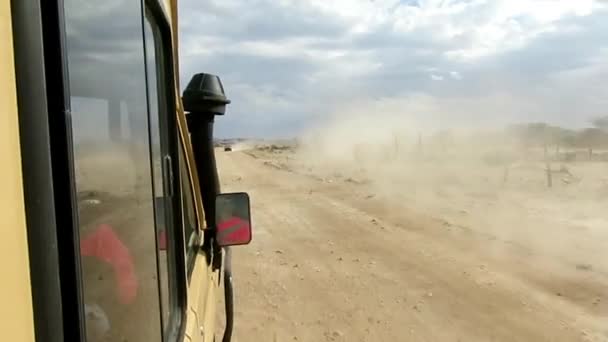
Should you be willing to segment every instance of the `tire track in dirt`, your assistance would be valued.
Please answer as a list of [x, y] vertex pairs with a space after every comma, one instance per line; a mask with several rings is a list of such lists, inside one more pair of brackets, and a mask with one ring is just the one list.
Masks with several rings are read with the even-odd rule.
[[[595, 339], [584, 322], [577, 322], [577, 312], [565, 303], [548, 302], [533, 288], [522, 282], [500, 264], [493, 264], [490, 257], [487, 262], [466, 244], [448, 234], [440, 235], [430, 221], [416, 217], [391, 217], [387, 219], [372, 208], [365, 208], [344, 190], [335, 192], [307, 177], [264, 166], [262, 162], [244, 153], [218, 153], [220, 171], [226, 191], [247, 191], [251, 193], [254, 222], [254, 241], [249, 247], [235, 248], [235, 277], [237, 284], [237, 302], [236, 341], [283, 341], [288, 340], [311, 341], [335, 340], [354, 341], [412, 340], [419, 341], [582, 341]], [[404, 210], [399, 214], [407, 216], [408, 212]]]

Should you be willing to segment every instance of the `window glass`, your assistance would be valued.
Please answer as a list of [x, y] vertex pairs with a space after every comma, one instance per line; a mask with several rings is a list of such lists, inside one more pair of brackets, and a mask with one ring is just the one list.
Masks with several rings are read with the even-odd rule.
[[167, 79], [164, 73], [162, 42], [159, 28], [151, 14], [147, 12], [144, 26], [148, 82], [148, 92], [150, 123], [150, 136], [155, 204], [156, 225], [158, 241], [159, 275], [159, 284], [161, 292], [161, 310], [165, 335], [169, 331], [168, 327], [172, 312], [179, 313], [176, 309], [177, 305], [175, 275], [175, 251], [171, 250], [171, 241], [174, 235], [174, 219], [172, 211], [173, 189], [169, 189], [172, 184], [173, 180], [166, 178], [170, 177], [171, 157], [167, 134], [169, 129], [166, 92], [164, 83]]
[[160, 304], [155, 231], [153, 182], [151, 169], [145, 63], [142, 24], [142, 10], [140, 1], [120, 0], [95, 1], [89, 0], [65, 0], [66, 43], [70, 86], [76, 186], [78, 194], [79, 231], [82, 260], [82, 280], [88, 341], [161, 341]]

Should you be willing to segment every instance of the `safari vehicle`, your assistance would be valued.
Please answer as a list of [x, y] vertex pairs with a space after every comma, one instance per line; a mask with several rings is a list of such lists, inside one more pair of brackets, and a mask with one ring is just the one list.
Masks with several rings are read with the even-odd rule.
[[[213, 145], [213, 125], [215, 116], [224, 114], [228, 101], [219, 77], [207, 74], [196, 74], [179, 97], [177, 26], [177, 0], [3, 0], [0, 4], [0, 188], [2, 243], [0, 265], [3, 273], [0, 295], [2, 341], [214, 341], [218, 336], [229, 342], [233, 325], [232, 281], [229, 246], [249, 243], [252, 237], [247, 193], [220, 194]], [[223, 310], [226, 315], [225, 331], [215, 331], [214, 324]], [[217, 304], [223, 283], [225, 310], [215, 309]]]

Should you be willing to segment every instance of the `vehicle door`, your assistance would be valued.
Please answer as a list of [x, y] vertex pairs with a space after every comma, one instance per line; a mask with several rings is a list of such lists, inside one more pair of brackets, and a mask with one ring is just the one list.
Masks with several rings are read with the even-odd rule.
[[170, 32], [162, 8], [156, 1], [116, 0], [101, 2], [86, 0], [64, 0], [65, 50], [69, 82], [70, 108], [81, 262], [80, 270], [86, 334], [89, 341], [187, 340], [192, 341], [212, 340], [213, 329], [204, 323], [213, 321], [213, 289], [216, 285], [217, 273], [211, 272], [211, 256], [199, 247], [203, 241], [203, 223], [190, 168], [189, 139], [180, 130], [172, 71]]

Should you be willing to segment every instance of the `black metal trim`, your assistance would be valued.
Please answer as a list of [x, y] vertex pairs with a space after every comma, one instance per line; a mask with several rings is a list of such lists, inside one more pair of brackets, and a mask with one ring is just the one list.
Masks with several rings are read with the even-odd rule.
[[[150, 178], [150, 185], [152, 189], [152, 201], [156, 200], [156, 189], [154, 169], [154, 161], [153, 148], [151, 111], [152, 105], [158, 106], [158, 103], [152, 104], [150, 100], [150, 80], [149, 73], [150, 69], [148, 63], [149, 62], [146, 23], [147, 21], [151, 28], [152, 39], [155, 40], [155, 31], [156, 19], [147, 17], [152, 16], [142, 2], [141, 28], [142, 32], [142, 43], [143, 47], [146, 90], [146, 110], [148, 142], [148, 146]], [[159, 215], [157, 206], [153, 204], [154, 221], [153, 228], [155, 248], [155, 258], [157, 287], [158, 295], [159, 315], [161, 335], [163, 340], [165, 336], [165, 324], [163, 314], [164, 310], [162, 298], [161, 270], [159, 253], [158, 228], [159, 223], [158, 221]], [[161, 175], [163, 182], [162, 188], [166, 189], [166, 177], [169, 172], [164, 168], [169, 164], [165, 164], [165, 158], [162, 147], [162, 134], [159, 130], [161, 149]], [[170, 227], [165, 227], [168, 245], [173, 246], [173, 241]], [[167, 114], [158, 108], [158, 117], [159, 126], [161, 125], [163, 116]], [[174, 219], [173, 210], [163, 215], [164, 219]], [[157, 93], [157, 103], [160, 95], [158, 76], [155, 78], [157, 82], [155, 86]], [[168, 260], [171, 260], [173, 247], [169, 247]], [[156, 50], [155, 42], [153, 42], [152, 50]], [[167, 198], [167, 191], [164, 191], [164, 197]], [[155, 64], [158, 59], [155, 52]], [[168, 270], [168, 278], [172, 276]]]
[[54, 188], [62, 190], [54, 192], [55, 198], [57, 226], [57, 237], [59, 249], [60, 274], [61, 278], [64, 333], [66, 340], [77, 341], [86, 341], [86, 336], [83, 293], [81, 272], [77, 201], [75, 183], [73, 148], [70, 105], [69, 86], [65, 39], [64, 5], [62, 0], [41, 1], [42, 8], [45, 66], [47, 81], [48, 117], [50, 132], [50, 140], [53, 180]]
[[11, 13], [13, 21], [13, 35], [18, 103], [22, 166], [30, 267], [30, 271], [36, 341], [64, 341], [61, 287], [54, 187], [50, 151], [50, 129], [48, 119], [47, 91], [43, 45], [42, 11], [38, 0], [11, 1]]
[[231, 340], [234, 327], [234, 292], [233, 279], [231, 265], [231, 256], [232, 256], [230, 247], [225, 247], [224, 250], [224, 282], [225, 304], [225, 316], [226, 322], [222, 342], [230, 342]]

